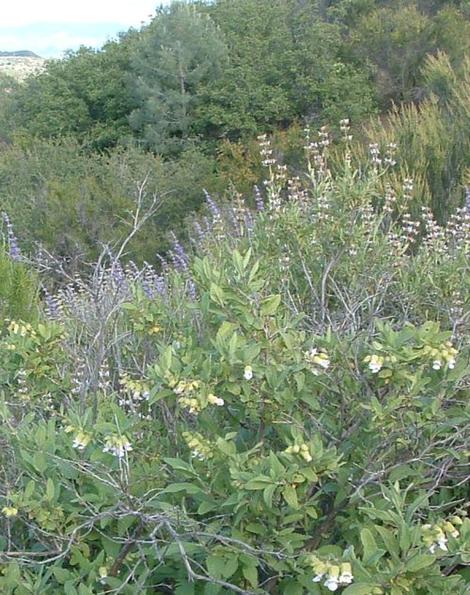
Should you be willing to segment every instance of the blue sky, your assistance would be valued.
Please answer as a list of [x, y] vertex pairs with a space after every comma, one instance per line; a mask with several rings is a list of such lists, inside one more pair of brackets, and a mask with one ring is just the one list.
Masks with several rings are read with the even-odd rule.
[[59, 57], [66, 49], [76, 49], [81, 45], [99, 47], [108, 39], [132, 26], [139, 27], [143, 22], [147, 22], [157, 6], [169, 2], [160, 0], [13, 0], [9, 2], [2, 2], [0, 13], [0, 50], [6, 51], [21, 50], [31, 50], [44, 57]]

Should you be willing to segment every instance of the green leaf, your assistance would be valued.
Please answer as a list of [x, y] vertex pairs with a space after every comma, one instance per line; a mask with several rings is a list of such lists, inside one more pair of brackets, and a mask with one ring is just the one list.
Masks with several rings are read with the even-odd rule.
[[260, 476], [248, 481], [244, 486], [246, 490], [259, 490], [264, 489], [268, 486], [272, 485], [274, 481], [270, 478], [265, 476]]
[[396, 539], [391, 530], [384, 527], [377, 525], [379, 526], [375, 526], [376, 531], [379, 533], [385, 546], [390, 554], [396, 558], [400, 557], [399, 556], [399, 545]]
[[368, 528], [363, 528], [360, 533], [361, 540], [363, 547], [363, 560], [366, 561], [373, 557], [377, 551], [377, 545], [374, 537], [372, 533]]
[[283, 489], [282, 494], [287, 504], [291, 507], [295, 509], [299, 509], [299, 505], [296, 491], [294, 487], [290, 486], [287, 486]]
[[29, 499], [33, 494], [35, 490], [35, 484], [34, 480], [30, 480], [27, 484], [25, 489], [24, 492], [24, 497], [25, 499]]
[[160, 359], [160, 366], [163, 372], [169, 371], [171, 368], [173, 351], [171, 346], [168, 346], [164, 351]]
[[55, 488], [53, 480], [50, 478], [48, 478], [46, 486], [46, 497], [49, 502], [53, 501], [55, 494]]
[[194, 595], [195, 591], [195, 587], [194, 584], [189, 583], [185, 582], [183, 585], [183, 583], [176, 587], [175, 591], [175, 595]]
[[373, 588], [377, 586], [377, 585], [362, 583], [357, 583], [347, 587], [343, 592], [342, 590], [342, 595], [371, 595]]
[[201, 488], [191, 483], [188, 482], [184, 483], [177, 483], [171, 484], [164, 489], [162, 493], [172, 493], [185, 492], [192, 495], [197, 494], [204, 493]]
[[216, 555], [212, 555], [207, 558], [206, 562], [208, 573], [214, 578], [219, 579], [223, 577], [224, 575], [225, 562], [225, 558]]
[[71, 572], [68, 570], [58, 567], [53, 567], [52, 571], [56, 580], [61, 584], [63, 584], [73, 576]]
[[193, 468], [192, 468], [190, 464], [178, 458], [171, 458], [167, 457], [162, 460], [176, 470], [183, 471], [192, 476], [196, 476], [197, 475]]
[[436, 558], [434, 556], [427, 554], [420, 554], [422, 555], [417, 555], [410, 559], [406, 564], [406, 570], [410, 572], [416, 572], [425, 568], [431, 565], [435, 562]]
[[263, 499], [268, 508], [272, 508], [272, 503], [273, 497], [277, 487], [276, 485], [272, 485], [270, 486], [265, 488], [263, 492]]
[[270, 316], [274, 314], [277, 310], [281, 302], [281, 295], [274, 295], [265, 299], [261, 302], [261, 306], [260, 311], [261, 316]]
[[258, 585], [258, 574], [257, 567], [253, 565], [244, 565], [242, 569], [243, 576], [244, 576], [246, 580], [250, 583], [253, 588], [256, 588]]

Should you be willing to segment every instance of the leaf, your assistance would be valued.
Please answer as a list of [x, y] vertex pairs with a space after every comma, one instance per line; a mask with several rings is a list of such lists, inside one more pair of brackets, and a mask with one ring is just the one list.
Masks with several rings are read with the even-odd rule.
[[399, 556], [399, 546], [397, 541], [391, 530], [381, 526], [376, 526], [375, 528], [380, 535], [385, 546], [390, 554], [396, 558], [400, 557]]
[[303, 595], [304, 591], [303, 587], [297, 582], [292, 580], [291, 580], [287, 582], [283, 582], [282, 587], [282, 591], [283, 595]]
[[427, 554], [420, 554], [422, 555], [417, 555], [410, 559], [406, 564], [406, 570], [410, 572], [416, 572], [431, 565], [435, 562], [436, 558], [434, 556]]
[[190, 464], [178, 458], [170, 458], [168, 457], [163, 459], [165, 463], [166, 463], [176, 470], [184, 471], [192, 476], [196, 476], [197, 475], [193, 468], [192, 468]]
[[185, 582], [183, 585], [183, 583], [176, 587], [175, 591], [175, 595], [194, 595], [195, 591], [195, 589], [194, 584], [189, 583]]
[[286, 486], [282, 492], [282, 494], [287, 504], [291, 507], [295, 509], [299, 509], [299, 505], [295, 488], [291, 486]]
[[46, 497], [49, 502], [53, 501], [55, 494], [55, 488], [53, 480], [50, 478], [48, 478], [46, 486]]
[[276, 485], [272, 485], [264, 489], [263, 494], [263, 499], [268, 508], [272, 508], [272, 503], [273, 497], [277, 487]]
[[261, 316], [270, 316], [274, 314], [277, 310], [281, 302], [281, 295], [274, 295], [265, 299], [261, 302], [261, 306], [260, 311]]
[[224, 575], [225, 562], [225, 558], [216, 555], [212, 555], [207, 558], [206, 563], [208, 572], [210, 576], [217, 579], [222, 578]]
[[185, 492], [189, 494], [197, 494], [204, 493], [201, 488], [191, 483], [188, 482], [184, 483], [177, 483], [171, 484], [164, 489], [162, 493], [172, 493]]
[[163, 372], [169, 371], [171, 369], [173, 352], [171, 346], [168, 346], [164, 351], [160, 359], [160, 366]]
[[211, 283], [209, 292], [211, 300], [221, 306], [225, 306], [225, 295], [223, 289], [218, 286], [214, 283]]
[[34, 480], [30, 480], [27, 484], [24, 493], [24, 497], [25, 499], [29, 499], [33, 494], [35, 490], [35, 484]]
[[253, 565], [244, 565], [242, 569], [243, 576], [244, 576], [246, 580], [250, 583], [253, 588], [256, 588], [258, 584], [258, 574], [257, 567]]
[[363, 560], [366, 561], [373, 557], [377, 551], [377, 545], [374, 537], [372, 533], [368, 528], [363, 528], [360, 533], [361, 540], [363, 547]]
[[342, 590], [342, 595], [371, 595], [373, 588], [377, 586], [377, 585], [362, 583], [357, 583], [347, 587], [343, 592]]
[[56, 580], [61, 584], [63, 584], [73, 576], [71, 572], [68, 570], [58, 567], [53, 567], [52, 571]]
[[274, 481], [270, 478], [265, 476], [260, 476], [248, 481], [244, 486], [246, 490], [259, 490], [264, 489], [268, 486], [272, 485]]

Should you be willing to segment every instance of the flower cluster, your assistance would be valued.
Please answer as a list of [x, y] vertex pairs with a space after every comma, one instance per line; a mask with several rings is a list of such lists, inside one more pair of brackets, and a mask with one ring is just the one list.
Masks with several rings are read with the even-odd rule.
[[127, 452], [132, 451], [133, 449], [130, 442], [126, 436], [120, 436], [115, 435], [109, 436], [105, 439], [105, 445], [102, 452], [108, 452], [113, 455], [119, 458], [123, 458]]
[[444, 365], [449, 369], [453, 369], [456, 364], [456, 356], [459, 352], [455, 349], [450, 341], [448, 341], [436, 348], [429, 346], [425, 346], [424, 350], [423, 350], [426, 355], [432, 359], [432, 368], [435, 370], [440, 370]]
[[313, 582], [320, 582], [324, 580], [324, 586], [331, 591], [336, 591], [339, 587], [348, 585], [352, 583], [354, 579], [351, 564], [347, 562], [333, 562], [321, 560], [314, 556], [309, 557], [309, 564], [315, 573], [315, 577], [313, 578]]
[[150, 394], [149, 387], [144, 381], [130, 378], [127, 374], [123, 374], [120, 378], [120, 385], [122, 389], [122, 393], [118, 401], [120, 406], [127, 408], [130, 412], [135, 412], [139, 405], [143, 402], [148, 401]]
[[460, 534], [455, 525], [460, 526], [462, 523], [462, 519], [458, 516], [454, 516], [448, 521], [442, 521], [434, 525], [426, 524], [422, 526], [422, 541], [433, 555], [437, 549], [446, 552], [448, 551], [448, 538], [451, 537], [457, 539]]
[[19, 335], [22, 337], [25, 337], [29, 335], [34, 337], [36, 335], [36, 331], [32, 327], [30, 323], [26, 323], [19, 321], [11, 320], [7, 330], [12, 334]]
[[330, 359], [327, 353], [323, 350], [319, 350], [315, 348], [311, 348], [311, 349], [304, 352], [304, 359], [311, 367], [312, 371], [314, 375], [318, 375], [328, 369], [330, 365]]
[[245, 380], [249, 381], [250, 380], [253, 378], [253, 371], [251, 366], [247, 365], [244, 369], [244, 373], [243, 375], [245, 379]]
[[313, 460], [308, 445], [304, 443], [300, 444], [295, 444], [288, 447], [284, 452], [287, 454], [291, 454], [298, 455], [304, 459], [308, 463]]
[[344, 142], [345, 141], [351, 141], [353, 137], [350, 133], [350, 127], [351, 129], [350, 120], [347, 118], [340, 120], [340, 129], [342, 133]]
[[368, 364], [368, 367], [370, 371], [374, 374], [378, 373], [382, 368], [385, 362], [385, 357], [378, 355], [375, 354], [367, 356], [364, 360], [364, 362]]
[[10, 506], [4, 506], [1, 511], [7, 519], [8, 518], [9, 518], [17, 516], [18, 512], [18, 510], [16, 507]]
[[224, 405], [225, 403], [223, 399], [211, 393], [207, 396], [207, 400], [209, 404], [219, 406], [219, 407]]
[[88, 433], [80, 431], [75, 436], [72, 444], [73, 448], [75, 448], [79, 450], [84, 450], [91, 440], [92, 436]]
[[191, 451], [191, 456], [201, 461], [213, 458], [213, 448], [211, 444], [199, 433], [183, 432], [183, 437]]
[[189, 409], [189, 412], [193, 414], [198, 414], [202, 409], [202, 404], [196, 397], [195, 392], [199, 387], [200, 385], [198, 381], [184, 381], [182, 380], [177, 383], [173, 390], [174, 393], [179, 396], [178, 403], [183, 407]]

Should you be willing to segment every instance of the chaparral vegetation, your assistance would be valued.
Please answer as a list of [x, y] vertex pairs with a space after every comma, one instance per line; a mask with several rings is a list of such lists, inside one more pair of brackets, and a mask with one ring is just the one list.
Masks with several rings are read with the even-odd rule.
[[466, 1], [298, 0], [220, 0], [169, 4], [140, 30], [130, 30], [98, 51], [82, 47], [23, 82], [0, 78], [0, 330], [0, 594], [13, 595], [175, 594], [180, 595], [258, 594], [317, 595], [337, 591], [345, 595], [466, 595], [470, 584], [470, 144], [469, 7]]

